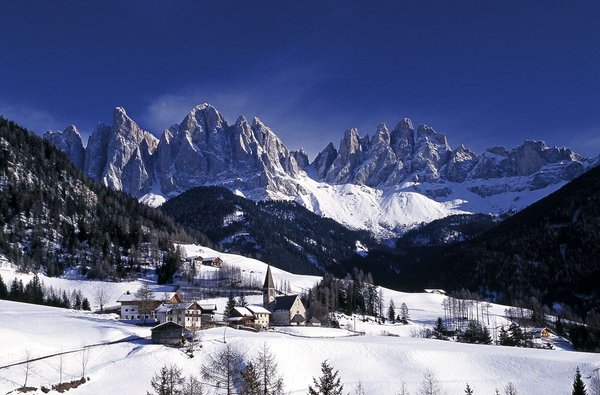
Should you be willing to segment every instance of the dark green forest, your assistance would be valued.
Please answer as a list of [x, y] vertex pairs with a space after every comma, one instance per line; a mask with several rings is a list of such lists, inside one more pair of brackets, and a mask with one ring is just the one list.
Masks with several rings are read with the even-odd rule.
[[209, 242], [199, 234], [191, 234], [160, 211], [139, 203], [124, 193], [113, 191], [87, 178], [71, 164], [65, 155], [46, 142], [14, 123], [0, 118], [0, 228], [0, 252], [24, 270], [42, 270], [51, 276], [60, 275], [69, 267], [79, 266], [84, 274], [91, 278], [122, 278], [132, 271], [139, 271], [142, 265], [160, 266], [164, 258], [172, 248], [173, 241]]
[[225, 250], [262, 260], [282, 269], [295, 273], [306, 274], [317, 274], [330, 273], [343, 276], [353, 270], [347, 262], [359, 256], [355, 253], [357, 240], [370, 247], [375, 244], [365, 232], [352, 231], [333, 220], [319, 216], [294, 202], [266, 201], [257, 203], [234, 194], [225, 188], [217, 187], [198, 187], [187, 191], [163, 204], [160, 209], [179, 223], [207, 235], [213, 243], [220, 245]]

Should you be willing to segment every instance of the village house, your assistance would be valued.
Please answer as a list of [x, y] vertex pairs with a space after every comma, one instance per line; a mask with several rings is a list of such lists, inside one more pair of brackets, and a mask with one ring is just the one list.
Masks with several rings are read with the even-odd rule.
[[145, 318], [156, 319], [155, 309], [163, 303], [181, 303], [182, 299], [177, 292], [153, 292], [149, 299], [145, 300], [141, 300], [133, 293], [128, 291], [117, 299], [117, 302], [121, 304], [120, 311], [120, 318], [126, 320], [140, 320]]
[[423, 290], [427, 293], [433, 294], [446, 295], [446, 291], [442, 289], [425, 289]]
[[200, 304], [197, 302], [186, 302], [182, 303], [177, 303], [173, 304], [169, 303], [164, 303], [155, 309], [156, 318], [159, 323], [174, 322], [182, 325], [185, 329], [192, 330], [211, 327], [214, 326], [214, 315], [216, 311], [216, 305], [212, 304]]
[[206, 328], [213, 327], [215, 324], [214, 316], [216, 312], [217, 308], [216, 304], [200, 304], [201, 314], [201, 327]]
[[208, 266], [220, 268], [222, 266], [223, 262], [221, 258], [217, 257], [206, 257], [208, 258], [203, 258], [202, 263], [203, 265]]
[[254, 326], [260, 329], [268, 329], [270, 325], [270, 320], [271, 312], [263, 307], [255, 305], [248, 305], [246, 308], [253, 314], [254, 318]]
[[153, 344], [180, 345], [182, 344], [183, 340], [183, 326], [180, 325], [174, 322], [166, 322], [156, 326], [151, 329], [151, 336]]
[[201, 306], [196, 302], [186, 302], [188, 303], [163, 304], [155, 309], [156, 318], [159, 323], [174, 322], [182, 326], [186, 329], [193, 330], [201, 328]]
[[287, 295], [277, 296], [271, 271], [268, 265], [263, 288], [263, 307], [271, 312], [271, 324], [284, 326], [289, 325], [304, 325], [306, 320], [306, 309], [298, 295]]
[[254, 316], [252, 312], [245, 307], [238, 306], [233, 309], [230, 316], [228, 320], [229, 325], [236, 327], [237, 326], [241, 326], [252, 327], [254, 324]]

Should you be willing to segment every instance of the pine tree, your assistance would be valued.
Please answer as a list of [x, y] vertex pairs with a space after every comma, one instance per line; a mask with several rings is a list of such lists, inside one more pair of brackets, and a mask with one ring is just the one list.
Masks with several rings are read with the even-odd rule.
[[343, 391], [343, 385], [341, 384], [341, 380], [338, 376], [338, 371], [333, 372], [333, 368], [328, 364], [327, 360], [322, 362], [321, 367], [322, 376], [319, 379], [313, 378], [314, 388], [311, 386], [309, 386], [309, 395], [342, 395]]
[[7, 299], [8, 295], [8, 289], [2, 278], [1, 274], [0, 277], [0, 299]]
[[446, 336], [447, 330], [445, 326], [441, 317], [438, 317], [435, 327], [433, 329], [433, 337], [437, 339], [446, 340], [447, 338]]
[[470, 395], [474, 395], [474, 393], [472, 389], [471, 388], [467, 382], [465, 390], [465, 394]]
[[87, 298], [88, 297], [84, 297], [82, 301], [82, 310], [89, 311], [91, 310], [91, 307], [89, 302]]
[[225, 320], [229, 319], [232, 315], [233, 311], [236, 306], [236, 302], [233, 296], [233, 295], [230, 294], [226, 305], [225, 310], [223, 315]]
[[579, 367], [577, 367], [576, 370], [575, 378], [574, 378], [572, 395], [587, 395], [587, 392], [586, 387], [581, 377], [581, 375]]
[[394, 322], [395, 320], [396, 315], [394, 301], [393, 303], [393, 299], [390, 299], [388, 310], [388, 318], [390, 322]]

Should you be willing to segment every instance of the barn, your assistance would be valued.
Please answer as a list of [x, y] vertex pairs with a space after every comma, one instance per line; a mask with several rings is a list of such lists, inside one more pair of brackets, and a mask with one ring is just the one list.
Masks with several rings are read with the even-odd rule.
[[151, 329], [152, 344], [177, 345], [181, 345], [183, 337], [183, 326], [180, 325], [174, 322], [169, 321], [156, 326]]

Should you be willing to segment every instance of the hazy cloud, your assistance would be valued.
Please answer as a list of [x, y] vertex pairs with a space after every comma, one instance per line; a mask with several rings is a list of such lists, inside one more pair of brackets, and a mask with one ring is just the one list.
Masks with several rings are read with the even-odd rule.
[[44, 110], [35, 108], [25, 104], [20, 104], [0, 102], [0, 114], [4, 117], [18, 123], [24, 127], [39, 134], [41, 134], [47, 130], [52, 129], [63, 129], [66, 125], [62, 124], [50, 113]]

